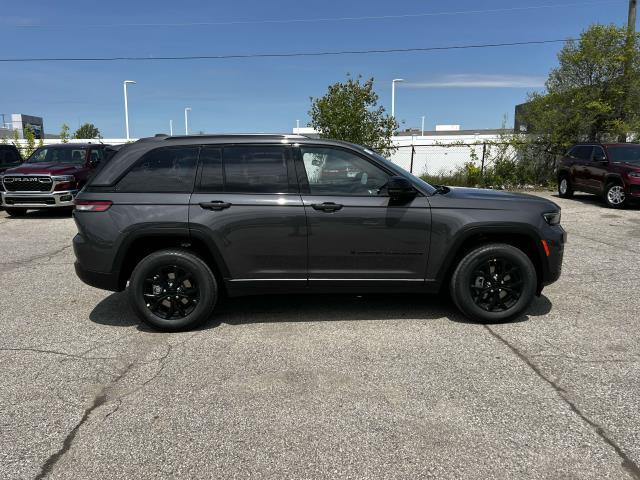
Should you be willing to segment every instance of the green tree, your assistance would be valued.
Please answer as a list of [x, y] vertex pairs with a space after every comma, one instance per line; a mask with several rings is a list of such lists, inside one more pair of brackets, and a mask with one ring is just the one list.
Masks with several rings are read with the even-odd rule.
[[321, 98], [311, 98], [311, 108], [309, 112], [312, 127], [317, 130], [322, 138], [329, 138], [347, 141], [367, 146], [383, 154], [389, 154], [395, 150], [391, 138], [398, 125], [395, 119], [385, 113], [385, 109], [377, 104], [379, 96], [373, 90], [374, 79], [371, 78], [361, 83], [361, 76], [355, 79], [348, 76], [347, 81], [343, 83], [339, 82], [329, 86], [327, 93]]
[[[530, 132], [546, 135], [550, 143], [562, 150], [577, 141], [604, 141], [626, 138], [628, 134], [638, 132], [640, 125], [640, 82], [639, 43], [637, 34], [629, 44], [627, 40], [627, 29], [611, 25], [595, 24], [582, 33], [578, 41], [568, 41], [558, 55], [559, 66], [550, 72], [545, 92], [531, 94], [529, 103], [524, 107], [523, 118]], [[625, 64], [629, 68], [625, 74]]]
[[26, 142], [26, 146], [24, 150], [25, 157], [28, 158], [32, 154], [35, 149], [35, 134], [33, 128], [29, 125], [24, 126], [24, 133]]
[[79, 139], [92, 139], [100, 137], [100, 133], [97, 127], [90, 123], [85, 123], [76, 130], [74, 134], [74, 138]]
[[69, 137], [69, 126], [65, 123], [63, 123], [60, 133], [60, 139], [62, 143], [68, 143]]

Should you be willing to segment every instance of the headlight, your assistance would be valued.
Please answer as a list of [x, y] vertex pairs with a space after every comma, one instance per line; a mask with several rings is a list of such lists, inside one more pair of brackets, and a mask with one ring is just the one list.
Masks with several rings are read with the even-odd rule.
[[551, 212], [547, 213], [544, 213], [543, 216], [545, 220], [548, 224], [553, 226], [558, 225], [560, 224], [561, 218], [561, 212]]
[[75, 177], [72, 175], [61, 175], [59, 176], [52, 176], [52, 180], [54, 181], [63, 182], [71, 182], [75, 180]]
[[629, 175], [627, 176], [635, 178], [640, 178], [640, 172], [631, 172], [627, 174]]

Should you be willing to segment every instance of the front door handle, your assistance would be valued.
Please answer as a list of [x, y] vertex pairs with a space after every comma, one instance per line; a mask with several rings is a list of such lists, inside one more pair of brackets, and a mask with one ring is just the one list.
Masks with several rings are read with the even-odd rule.
[[218, 201], [214, 201], [210, 202], [202, 202], [198, 204], [202, 207], [200, 208], [216, 211], [221, 211], [221, 210], [229, 208], [232, 204], [228, 202]]
[[334, 203], [332, 202], [323, 202], [325, 203], [317, 204], [312, 204], [312, 208], [316, 210], [327, 212], [334, 212], [339, 210], [343, 208], [343, 205]]

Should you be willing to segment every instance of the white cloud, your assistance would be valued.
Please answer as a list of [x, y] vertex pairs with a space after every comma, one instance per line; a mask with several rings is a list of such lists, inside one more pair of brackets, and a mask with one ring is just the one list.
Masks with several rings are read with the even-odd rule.
[[432, 80], [420, 82], [406, 82], [401, 85], [407, 88], [414, 88], [418, 89], [423, 88], [536, 88], [543, 87], [546, 79], [538, 76], [504, 75], [494, 74], [453, 74], [436, 77]]

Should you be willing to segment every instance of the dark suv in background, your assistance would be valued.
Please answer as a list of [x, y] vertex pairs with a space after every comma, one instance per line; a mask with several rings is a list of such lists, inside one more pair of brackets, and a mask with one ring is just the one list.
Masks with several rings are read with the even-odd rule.
[[4, 144], [0, 144], [0, 176], [8, 169], [18, 166], [22, 163], [22, 158], [18, 149], [14, 145]]
[[108, 157], [107, 151], [108, 145], [100, 144], [89, 144], [68, 143], [44, 146], [37, 149], [24, 163], [4, 171], [0, 176], [0, 181], [2, 196], [2, 206], [11, 216], [18, 216], [23, 215], [30, 209], [73, 208], [73, 200], [78, 192], [90, 177], [98, 165]]
[[558, 168], [558, 191], [561, 198], [571, 198], [576, 191], [596, 194], [602, 196], [608, 207], [615, 208], [621, 208], [631, 201], [640, 200], [640, 144], [580, 144], [572, 147], [559, 163]]
[[116, 291], [128, 289], [131, 305], [143, 321], [161, 330], [189, 329], [210, 318], [220, 295], [317, 292], [427, 293], [449, 288], [456, 305], [468, 317], [481, 321], [503, 321], [522, 314], [543, 287], [559, 278], [566, 234], [560, 226], [560, 208], [555, 204], [539, 197], [477, 189], [435, 187], [410, 174], [369, 149], [349, 143], [282, 135], [224, 135], [176, 137], [156, 136], [124, 146], [87, 184], [76, 198], [75, 220], [79, 231], [73, 241], [78, 276], [89, 285]]

